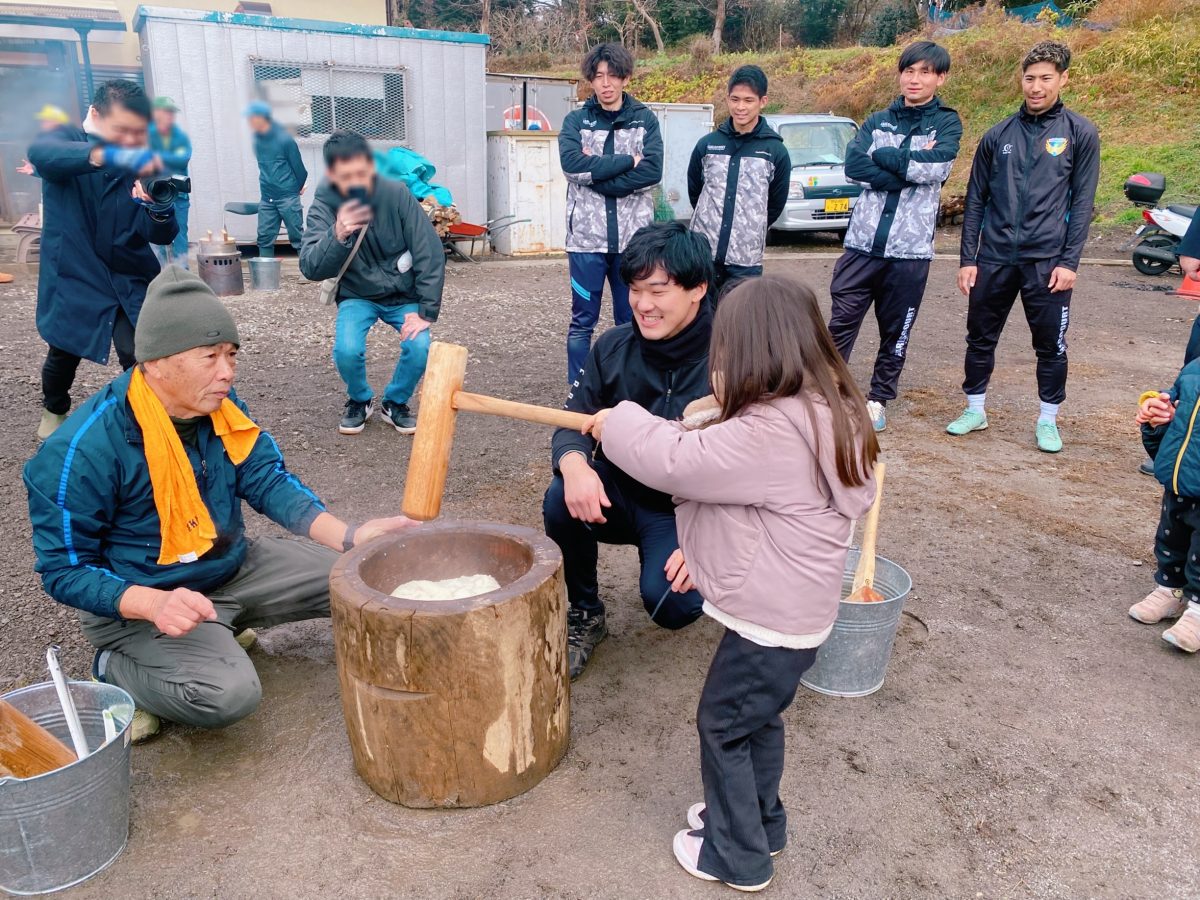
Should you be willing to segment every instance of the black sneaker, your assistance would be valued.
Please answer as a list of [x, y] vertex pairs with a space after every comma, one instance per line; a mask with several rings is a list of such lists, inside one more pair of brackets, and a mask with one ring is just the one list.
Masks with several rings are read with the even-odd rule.
[[339, 432], [346, 435], [357, 434], [363, 431], [366, 422], [372, 415], [374, 411], [374, 399], [363, 402], [348, 399], [345, 405], [344, 412], [338, 428]]
[[382, 417], [391, 424], [401, 434], [410, 435], [415, 433], [417, 426], [417, 421], [407, 404], [395, 404], [384, 399], [381, 406]]
[[582, 674], [596, 646], [608, 636], [604, 611], [588, 614], [581, 610], [571, 608], [568, 615], [568, 651], [570, 679], [574, 680]]

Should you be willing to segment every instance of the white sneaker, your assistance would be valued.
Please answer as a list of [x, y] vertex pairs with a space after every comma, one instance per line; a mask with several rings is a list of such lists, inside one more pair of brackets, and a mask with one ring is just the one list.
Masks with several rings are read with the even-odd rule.
[[[706, 809], [706, 805], [703, 801], [692, 805], [687, 812], [687, 822], [692, 830], [703, 830], [705, 826], [705, 822], [702, 815]], [[771, 857], [777, 857], [783, 850], [779, 850], [771, 851]]]
[[886, 409], [883, 403], [872, 400], [868, 400], [866, 405], [875, 433], [883, 432], [886, 428]]
[[[703, 842], [702, 838], [692, 835], [689, 830], [681, 830], [675, 836], [673, 842], [673, 849], [676, 860], [688, 873], [697, 878], [706, 881], [716, 882], [721, 880], [716, 877], [704, 872], [698, 868], [698, 860]], [[770, 883], [772, 879], [768, 878], [765, 882], [755, 885], [740, 885], [723, 882], [730, 887], [743, 892], [757, 892], [766, 888]]]
[[1182, 590], [1158, 586], [1143, 599], [1129, 608], [1129, 615], [1134, 619], [1145, 624], [1155, 624], [1165, 619], [1176, 619], [1186, 611], [1188, 605], [1182, 596]]

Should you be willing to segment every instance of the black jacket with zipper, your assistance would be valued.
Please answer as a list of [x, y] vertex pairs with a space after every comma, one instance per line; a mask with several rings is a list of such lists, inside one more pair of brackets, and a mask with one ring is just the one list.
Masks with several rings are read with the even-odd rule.
[[716, 130], [700, 139], [693, 150], [688, 171], [689, 198], [694, 210], [690, 227], [708, 239], [716, 263], [745, 266], [762, 265], [768, 227], [784, 212], [790, 187], [791, 158], [780, 136], [761, 116], [754, 130], [746, 134], [738, 133], [729, 119]]
[[[445, 250], [428, 216], [404, 183], [377, 175], [371, 200], [373, 216], [362, 244], [339, 284], [337, 302], [350, 298], [368, 300], [383, 305], [419, 305], [421, 319], [435, 322], [439, 316], [445, 273]], [[338, 209], [345, 198], [326, 180], [321, 181], [309, 211], [300, 251], [300, 268], [306, 278], [317, 281], [335, 277], [351, 252], [357, 237], [356, 233], [343, 242], [337, 240], [334, 230]], [[401, 266], [400, 261], [406, 252], [411, 254], [411, 266]]]
[[980, 142], [972, 164], [962, 231], [960, 258], [962, 267], [981, 263], [1015, 265], [1029, 261], [1054, 259], [1056, 266], [1077, 270], [1090, 225], [1099, 173], [1100, 147], [1098, 131], [1091, 121], [1067, 109], [1061, 101], [1048, 111], [1035, 117], [1023, 108], [988, 131]]
[[[631, 400], [656, 415], [671, 420], [680, 419], [687, 404], [710, 393], [708, 370], [708, 352], [711, 333], [711, 309], [707, 301], [702, 301], [697, 318], [675, 337], [658, 342], [644, 339], [634, 322], [610, 329], [595, 342], [582, 373], [574, 384], [564, 406], [568, 410], [589, 414], [613, 407], [621, 401]], [[559, 428], [552, 438], [552, 460], [556, 473], [563, 455], [578, 451], [589, 459], [605, 459], [603, 449], [592, 438], [572, 429]], [[666, 511], [674, 510], [671, 496], [642, 485], [608, 462], [618, 474], [618, 482], [626, 496], [645, 506]]]

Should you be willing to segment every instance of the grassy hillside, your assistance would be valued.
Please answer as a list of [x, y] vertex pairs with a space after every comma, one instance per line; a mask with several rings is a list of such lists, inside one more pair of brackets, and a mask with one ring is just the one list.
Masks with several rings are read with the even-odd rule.
[[[1103, 5], [1092, 18], [1109, 26], [1108, 31], [1021, 24], [996, 11], [986, 12], [977, 28], [938, 38], [951, 51], [954, 67], [941, 95], [965, 120], [964, 151], [947, 187], [951, 193], [963, 192], [973, 149], [986, 128], [1020, 107], [1018, 67], [1024, 52], [1037, 41], [1051, 37], [1069, 44], [1075, 54], [1066, 102], [1098, 124], [1102, 139], [1102, 174], [1097, 203], [1102, 224], [1125, 224], [1141, 217], [1123, 197], [1121, 187], [1127, 175], [1146, 168], [1166, 174], [1170, 200], [1200, 200], [1200, 21], [1189, 0], [1107, 0], [1115, 12], [1105, 17]], [[751, 61], [763, 67], [771, 81], [769, 112], [834, 112], [860, 120], [867, 112], [887, 105], [897, 94], [895, 62], [899, 50], [856, 47], [841, 49], [799, 49], [780, 52], [710, 56], [681, 53], [642, 57], [630, 90], [647, 102], [710, 102], [716, 104], [718, 121], [723, 117], [724, 80], [734, 67]], [[552, 66], [547, 74], [574, 76], [571, 65]]]

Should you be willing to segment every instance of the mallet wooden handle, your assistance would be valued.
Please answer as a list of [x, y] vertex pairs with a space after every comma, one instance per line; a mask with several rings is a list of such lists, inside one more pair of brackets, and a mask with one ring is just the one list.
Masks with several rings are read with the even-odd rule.
[[876, 494], [875, 499], [866, 517], [858, 564], [852, 585], [852, 593], [865, 585], [873, 586], [875, 570], [876, 543], [886, 464], [879, 461], [875, 466]]
[[590, 417], [584, 414], [565, 410], [522, 403], [457, 390], [453, 396], [453, 405], [456, 410], [460, 410], [509, 418], [544, 425], [580, 430]]
[[0, 700], [0, 774], [9, 773], [18, 778], [31, 778], [66, 766], [76, 761], [76, 754], [46, 729], [5, 701]]

